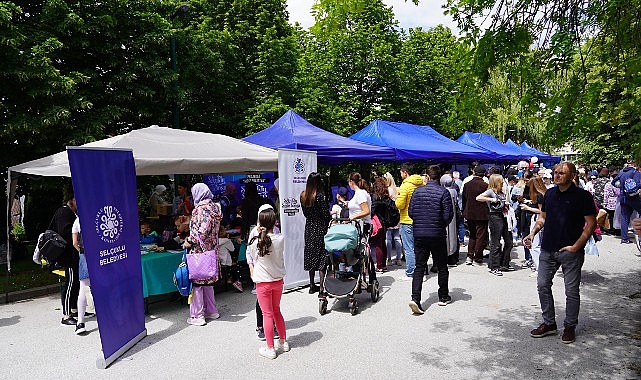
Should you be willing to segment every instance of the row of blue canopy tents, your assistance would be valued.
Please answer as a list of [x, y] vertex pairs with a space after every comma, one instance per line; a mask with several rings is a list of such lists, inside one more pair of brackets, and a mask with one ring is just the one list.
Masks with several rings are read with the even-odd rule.
[[273, 149], [285, 148], [316, 151], [319, 164], [333, 165], [351, 161], [405, 161], [428, 160], [442, 162], [469, 162], [475, 160], [486, 162], [500, 162], [505, 163], [523, 160], [529, 161], [535, 155], [540, 161], [559, 161], [558, 157], [534, 149], [525, 142], [519, 145], [510, 140], [503, 144], [491, 135], [471, 132], [466, 132], [455, 141], [443, 136], [430, 127], [400, 122], [385, 121], [378, 119], [350, 137], [344, 137], [316, 127], [292, 110], [289, 110], [271, 126], [242, 140]]

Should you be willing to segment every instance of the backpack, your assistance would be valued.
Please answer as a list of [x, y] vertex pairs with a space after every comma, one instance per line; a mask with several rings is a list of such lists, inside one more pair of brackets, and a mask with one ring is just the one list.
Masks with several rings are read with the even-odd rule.
[[393, 227], [397, 226], [400, 222], [400, 210], [396, 206], [395, 202], [391, 198], [387, 197], [383, 200], [386, 206], [386, 211], [383, 217], [383, 223], [386, 227]]
[[183, 296], [187, 296], [191, 293], [192, 289], [192, 283], [189, 277], [189, 273], [187, 264], [186, 253], [184, 249], [182, 261], [179, 265], [174, 274], [174, 282], [179, 292]]
[[33, 257], [33, 261], [37, 264], [42, 264], [42, 259], [46, 260], [50, 266], [53, 266], [60, 258], [65, 251], [67, 244], [66, 240], [56, 232], [52, 230], [47, 230], [39, 235]]
[[626, 173], [626, 175], [620, 179], [621, 183], [621, 189], [624, 194], [629, 197], [639, 195], [640, 190], [641, 178], [641, 173], [636, 170], [631, 170]]

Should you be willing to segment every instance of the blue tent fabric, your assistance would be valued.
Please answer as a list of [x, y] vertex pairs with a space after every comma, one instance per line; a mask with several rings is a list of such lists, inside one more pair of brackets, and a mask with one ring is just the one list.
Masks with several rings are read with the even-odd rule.
[[561, 157], [557, 156], [554, 156], [541, 151], [530, 146], [527, 142], [528, 141], [524, 141], [520, 145], [523, 149], [531, 151], [538, 157], [541, 159], [546, 160], [555, 160], [559, 161]]
[[334, 165], [350, 161], [389, 161], [395, 159], [394, 150], [389, 148], [356, 141], [330, 132], [314, 126], [294, 111], [289, 110], [268, 128], [242, 139], [251, 143], [274, 149], [283, 148], [317, 151], [318, 164]]
[[529, 158], [530, 158], [535, 155], [534, 152], [525, 149], [510, 139], [508, 139], [504, 145], [509, 148], [522, 153], [529, 162]]
[[377, 119], [349, 138], [359, 141], [392, 148], [396, 151], [396, 160], [436, 160], [444, 162], [458, 162], [476, 160], [496, 160], [497, 154], [456, 142], [440, 134], [428, 126], [422, 126], [401, 122], [394, 122]]
[[518, 161], [529, 157], [521, 152], [511, 149], [503, 144], [493, 136], [487, 134], [465, 131], [456, 141], [463, 144], [490, 152], [494, 152], [497, 156], [494, 160], [505, 162]]

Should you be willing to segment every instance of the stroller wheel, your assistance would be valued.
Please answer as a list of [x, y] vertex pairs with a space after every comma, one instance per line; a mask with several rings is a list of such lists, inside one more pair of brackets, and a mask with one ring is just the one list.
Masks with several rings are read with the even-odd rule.
[[380, 294], [380, 286], [378, 280], [375, 280], [371, 285], [371, 290], [370, 294], [372, 302], [377, 302], [379, 298]]
[[327, 313], [327, 309], [328, 301], [325, 299], [320, 299], [319, 302], [319, 311], [320, 315], [323, 315]]

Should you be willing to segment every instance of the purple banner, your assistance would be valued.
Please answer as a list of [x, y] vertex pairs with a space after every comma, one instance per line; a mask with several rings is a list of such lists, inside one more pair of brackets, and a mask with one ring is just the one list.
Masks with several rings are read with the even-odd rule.
[[92, 149], [69, 147], [67, 151], [82, 233], [101, 341], [105, 367], [134, 344], [146, 335], [142, 283], [141, 254], [139, 242], [139, 232], [135, 168], [132, 150]]

